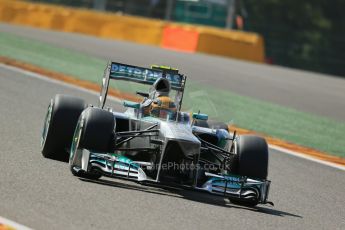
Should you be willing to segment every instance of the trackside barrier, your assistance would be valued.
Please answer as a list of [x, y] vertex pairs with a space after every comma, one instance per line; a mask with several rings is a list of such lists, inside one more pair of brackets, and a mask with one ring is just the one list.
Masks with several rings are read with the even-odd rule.
[[123, 16], [114, 14], [89, 11], [91, 10], [75, 9], [45, 4], [36, 4], [12, 0], [0, 0], [0, 21], [11, 23], [26, 25], [42, 28], [52, 29], [69, 32], [74, 32], [109, 38], [131, 41], [143, 44], [155, 45], [159, 46], [161, 42], [164, 22], [162, 21], [130, 16]]
[[166, 48], [190, 52], [198, 52], [225, 56], [258, 62], [264, 62], [264, 45], [263, 38], [258, 34], [234, 31], [228, 31], [209, 27], [188, 25], [173, 23], [168, 23], [163, 21], [131, 16], [126, 16], [109, 13], [97, 12], [89, 10], [71, 8], [45, 4], [37, 4], [14, 0], [0, 0], [0, 21], [10, 23], [26, 25], [35, 27], [87, 34], [106, 38], [119, 39], [144, 44], [159, 46]]
[[178, 25], [166, 25], [163, 30], [163, 34], [161, 46], [164, 48], [190, 52], [196, 52], [196, 51], [198, 44], [199, 36], [199, 32], [195, 27], [191, 26], [185, 26], [185, 27]]
[[226, 30], [203, 26], [195, 26], [172, 23], [164, 25], [163, 39], [161, 46], [167, 48], [178, 50], [183, 50], [191, 52], [198, 52], [218, 55], [259, 62], [264, 62], [265, 58], [264, 47], [264, 42], [262, 36], [254, 33]]
[[237, 59], [249, 60], [257, 62], [264, 62], [265, 58], [264, 49], [264, 42], [262, 36], [254, 33], [248, 33], [237, 31], [228, 31], [217, 29], [209, 28], [203, 27], [205, 28], [201, 28], [198, 43], [197, 52], [207, 53], [211, 54], [239, 58]]

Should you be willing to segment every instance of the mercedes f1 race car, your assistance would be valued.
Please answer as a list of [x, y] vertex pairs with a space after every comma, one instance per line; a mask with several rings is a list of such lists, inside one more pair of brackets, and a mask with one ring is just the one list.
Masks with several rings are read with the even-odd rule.
[[[268, 147], [264, 138], [251, 135], [239, 135], [230, 132], [226, 124], [208, 121], [208, 115], [199, 112], [191, 114], [181, 110], [183, 97], [187, 78], [176, 69], [163, 66], [154, 66], [147, 68], [112, 62], [108, 63], [102, 79], [102, 87], [99, 98], [99, 104], [95, 106], [89, 105], [82, 99], [66, 95], [56, 95], [50, 102], [44, 123], [41, 142], [42, 152], [44, 157], [57, 160], [68, 161], [72, 174], [79, 177], [97, 180], [102, 176], [126, 179], [149, 185], [153, 184], [174, 186], [208, 192], [226, 197], [232, 202], [241, 205], [253, 206], [272, 202], [267, 201], [270, 183], [267, 179], [268, 169]], [[152, 86], [147, 92], [136, 92], [143, 98], [141, 102], [127, 101], [122, 102], [126, 112], [115, 111], [111, 108], [105, 106], [110, 80], [118, 80], [134, 82]]]

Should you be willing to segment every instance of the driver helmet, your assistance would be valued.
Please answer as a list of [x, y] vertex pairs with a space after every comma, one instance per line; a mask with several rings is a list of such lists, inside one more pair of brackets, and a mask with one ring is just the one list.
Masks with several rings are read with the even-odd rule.
[[156, 97], [165, 96], [169, 96], [169, 94], [171, 89], [171, 85], [169, 80], [165, 78], [161, 77], [162, 78], [158, 78], [153, 85], [154, 95]]
[[152, 101], [150, 111], [151, 116], [155, 117], [164, 118], [164, 119], [167, 118], [174, 119], [174, 117], [176, 114], [176, 106], [174, 102], [172, 101], [170, 97], [166, 96], [160, 96], [158, 97]]

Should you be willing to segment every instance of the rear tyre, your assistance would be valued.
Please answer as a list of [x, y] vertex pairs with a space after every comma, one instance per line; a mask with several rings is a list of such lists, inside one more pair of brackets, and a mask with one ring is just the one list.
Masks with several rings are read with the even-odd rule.
[[41, 142], [41, 152], [44, 157], [56, 160], [68, 162], [68, 150], [71, 146], [71, 142], [76, 124], [77, 124], [78, 118], [82, 112], [87, 106], [84, 100], [72, 96], [64, 95], [56, 95], [51, 101], [49, 105], [44, 124], [42, 133]]
[[[255, 179], [259, 179], [263, 180], [267, 179], [268, 171], [268, 147], [267, 143], [265, 139], [257, 136], [249, 135], [241, 135], [236, 142], [236, 156], [232, 163], [232, 172], [239, 175], [244, 176]], [[230, 199], [231, 202], [237, 204], [248, 206], [254, 206], [258, 204], [258, 199], [249, 200], [244, 201], [242, 200]]]
[[99, 179], [102, 175], [96, 167], [92, 167], [89, 163], [90, 152], [101, 153], [108, 153], [114, 151], [114, 146], [115, 142], [114, 137], [114, 128], [115, 126], [114, 115], [110, 112], [97, 108], [87, 108], [81, 115], [77, 124], [73, 139], [72, 146], [70, 152], [70, 158], [69, 162], [71, 171], [73, 175], [80, 177], [91, 179]]

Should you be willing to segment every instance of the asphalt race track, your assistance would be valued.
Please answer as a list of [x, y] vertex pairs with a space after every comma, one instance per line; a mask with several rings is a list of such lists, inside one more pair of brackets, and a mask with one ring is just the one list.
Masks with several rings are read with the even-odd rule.
[[90, 103], [96, 104], [98, 96], [74, 88], [31, 77], [26, 74], [8, 69], [0, 66], [0, 147], [0, 215], [34, 229], [232, 229], [342, 229], [345, 225], [345, 198], [344, 194], [345, 184], [344, 171], [270, 150], [270, 166], [269, 177], [272, 181], [270, 199], [275, 203], [275, 207], [263, 206], [253, 209], [230, 204], [221, 197], [190, 191], [170, 190], [144, 186], [122, 180], [104, 179], [92, 182], [79, 179], [71, 174], [66, 163], [46, 159], [42, 157], [40, 150], [40, 137], [43, 120], [49, 100], [57, 93], [76, 95], [86, 99]]
[[162, 64], [175, 66], [182, 70], [191, 79], [198, 82], [234, 92], [243, 95], [255, 98], [293, 108], [310, 113], [324, 116], [341, 121], [345, 121], [345, 79], [313, 73], [279, 67], [251, 63], [232, 59], [200, 54], [189, 54], [171, 51], [152, 46], [141, 45], [122, 41], [108, 40], [78, 34], [57, 32], [26, 27], [3, 24], [0, 24], [0, 32], [4, 32], [18, 35], [84, 53], [90, 56], [114, 60], [120, 62], [146, 66], [153, 64]]

